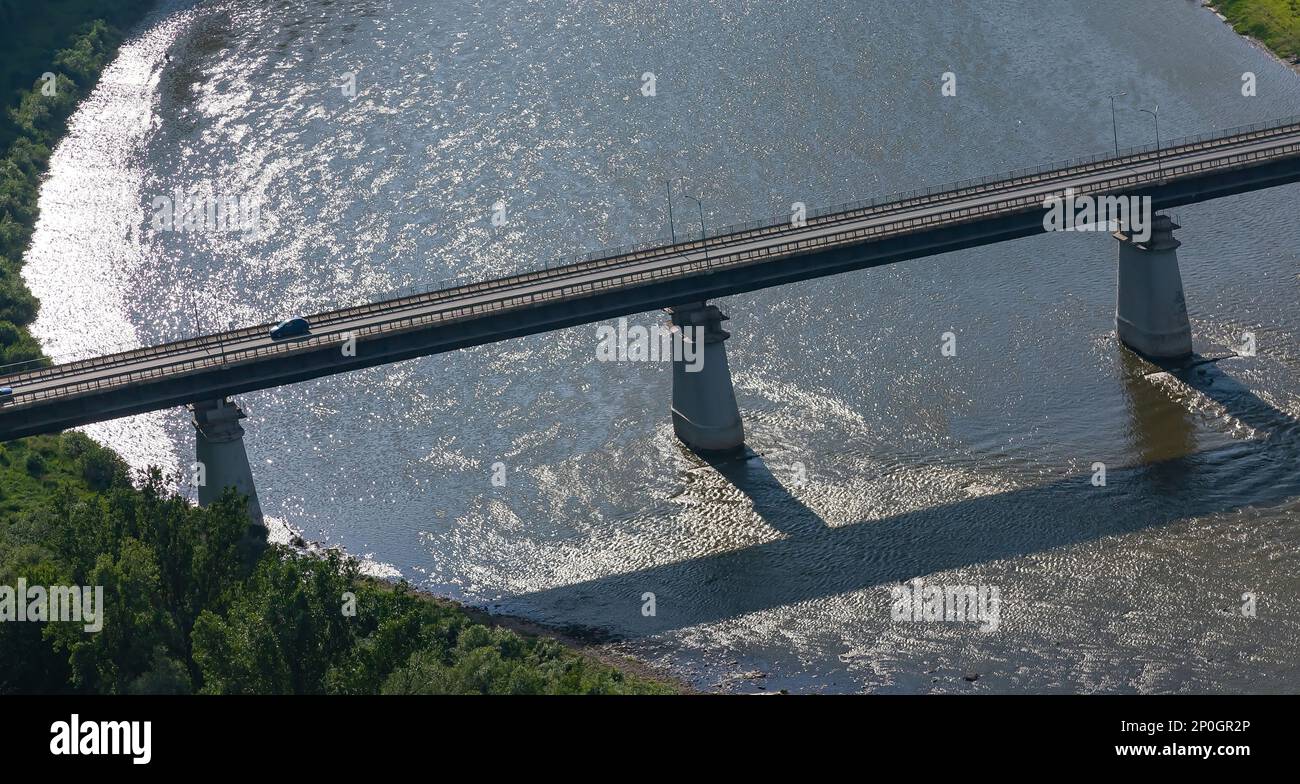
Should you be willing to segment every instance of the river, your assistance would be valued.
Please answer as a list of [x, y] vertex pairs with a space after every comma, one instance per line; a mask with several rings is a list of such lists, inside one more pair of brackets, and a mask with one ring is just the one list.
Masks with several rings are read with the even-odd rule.
[[[1180, 259], [1197, 352], [1221, 360], [1178, 378], [1123, 351], [1114, 338], [1116, 243], [1103, 232], [1047, 235], [729, 298], [729, 355], [752, 458], [711, 467], [677, 445], [668, 415], [671, 369], [667, 364], [598, 362], [595, 324], [241, 396], [261, 504], [282, 539], [288, 529], [364, 557], [370, 569], [476, 605], [577, 629], [708, 689], [733, 692], [1293, 692], [1300, 688], [1300, 307], [1298, 187], [1287, 186], [1178, 209]], [[504, 275], [581, 253], [667, 235], [664, 181], [678, 177], [676, 234], [699, 232], [698, 197], [708, 226], [934, 185], [1111, 149], [1110, 94], [1118, 93], [1118, 144], [1153, 142], [1152, 107], [1165, 139], [1300, 114], [1300, 78], [1193, 2], [755, 2], [719, 0], [623, 3], [376, 0], [288, 0], [275, 4], [168, 2], [125, 45], [54, 155], [24, 276], [44, 306], [35, 330], [51, 355], [63, 360], [377, 299], [399, 289]], [[179, 472], [193, 459], [193, 427], [179, 408], [85, 428], [132, 462]], [[929, 585], [997, 588], [1001, 604], [996, 630], [970, 623], [893, 621], [891, 588], [917, 577]], [[255, 231], [155, 231], [156, 198], [194, 187], [258, 205]], [[1255, 356], [1237, 356], [1244, 331], [1255, 335]], [[1242, 95], [1242, 73], [1255, 74], [1256, 95]]]

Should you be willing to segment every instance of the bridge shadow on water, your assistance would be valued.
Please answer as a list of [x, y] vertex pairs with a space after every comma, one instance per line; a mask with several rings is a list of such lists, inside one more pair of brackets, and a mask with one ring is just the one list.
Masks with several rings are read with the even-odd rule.
[[714, 459], [706, 458], [706, 462], [738, 490], [751, 500], [754, 512], [770, 526], [788, 536], [801, 536], [813, 534], [827, 525], [819, 515], [791, 493], [771, 471], [763, 457], [746, 448], [744, 454], [738, 457]]
[[[636, 638], [733, 618], [743, 614], [899, 582], [947, 570], [1018, 557], [1174, 523], [1189, 518], [1281, 504], [1300, 495], [1300, 429], [1294, 419], [1271, 407], [1208, 361], [1191, 362], [1173, 373], [1226, 408], [1235, 417], [1265, 435], [1204, 451], [1195, 451], [1195, 426], [1188, 411], [1144, 377], [1158, 370], [1140, 360], [1126, 357], [1125, 382], [1138, 465], [1109, 468], [1105, 487], [1093, 486], [1091, 472], [1076, 474], [1043, 484], [833, 527], [784, 489], [760, 458], [725, 462], [713, 466], [753, 500], [756, 513], [784, 534], [774, 541], [506, 598], [511, 612], [522, 612], [552, 623], [599, 629], [603, 637]], [[656, 594], [656, 615], [648, 618], [639, 612], [645, 591]]]

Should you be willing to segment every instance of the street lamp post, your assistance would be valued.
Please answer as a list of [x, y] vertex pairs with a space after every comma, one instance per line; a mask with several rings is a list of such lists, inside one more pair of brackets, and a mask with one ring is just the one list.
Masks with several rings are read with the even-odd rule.
[[1114, 98], [1126, 96], [1128, 92], [1120, 92], [1109, 96], [1112, 113], [1112, 123], [1116, 157], [1119, 157], [1119, 152], [1117, 132], [1117, 125]]
[[191, 301], [194, 320], [194, 334], [196, 338], [200, 335], [199, 320], [197, 305], [197, 294], [195, 290], [191, 288]]
[[701, 201], [699, 199], [689, 195], [684, 196], [695, 202], [699, 211], [701, 230], [701, 243], [707, 267], [708, 257], [708, 253], [706, 241], [706, 235], [705, 224]]
[[665, 181], [667, 196], [668, 217], [670, 226], [670, 234], [672, 238], [672, 243], [676, 245], [675, 231], [671, 198], [671, 190], [672, 180], [670, 179]]
[[1154, 121], [1157, 149], [1158, 175], [1163, 180], [1163, 168], [1161, 144], [1159, 131], [1158, 116], [1159, 107], [1156, 103], [1154, 110], [1142, 108], [1141, 111], [1151, 115]]

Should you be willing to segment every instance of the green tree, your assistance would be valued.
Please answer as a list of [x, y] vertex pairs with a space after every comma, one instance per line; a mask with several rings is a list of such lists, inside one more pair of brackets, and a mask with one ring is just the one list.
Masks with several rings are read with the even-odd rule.
[[142, 677], [152, 673], [174, 674], [176, 661], [192, 683], [198, 682], [191, 644], [193, 627], [201, 612], [215, 605], [246, 573], [241, 547], [249, 531], [245, 502], [231, 490], [207, 509], [194, 508], [183, 498], [167, 491], [157, 469], [150, 471], [139, 489], [116, 483], [109, 492], [86, 499], [65, 491], [51, 509], [49, 546], [56, 559], [66, 565], [73, 584], [104, 586], [105, 614], [102, 632], [86, 635], [70, 624], [56, 626], [58, 648], [68, 653], [74, 687], [103, 692], [129, 692]]
[[26, 288], [21, 280], [11, 276], [0, 276], [0, 322], [7, 322], [17, 325], [26, 325], [35, 320], [39, 307], [39, 302]]
[[352, 619], [342, 613], [343, 595], [354, 590], [358, 574], [355, 562], [332, 551], [322, 558], [299, 555], [277, 547], [262, 558], [248, 582], [233, 591], [225, 615], [208, 610], [201, 614], [194, 630], [194, 655], [207, 693], [323, 693], [328, 671], [354, 644]]
[[80, 84], [90, 84], [96, 79], [107, 63], [107, 59], [120, 42], [119, 37], [101, 18], [88, 24], [76, 38], [72, 46], [59, 52], [54, 59], [55, 65], [62, 69]]

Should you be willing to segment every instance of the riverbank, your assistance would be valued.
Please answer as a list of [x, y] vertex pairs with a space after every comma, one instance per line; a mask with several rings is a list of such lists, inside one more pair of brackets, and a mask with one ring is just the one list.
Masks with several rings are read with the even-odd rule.
[[[114, 57], [123, 37], [119, 25], [129, 26], [139, 21], [153, 4], [151, 0], [124, 2], [81, 0], [49, 4], [40, 13], [18, 7], [16, 0], [0, 0], [0, 49], [6, 52], [0, 70], [0, 83], [6, 99], [0, 118], [0, 267], [0, 363], [2, 376], [46, 361], [39, 343], [29, 331], [40, 307], [21, 276], [25, 253], [36, 225], [40, 185], [46, 173], [52, 149], [67, 130], [67, 122], [81, 99], [93, 90], [105, 65]], [[0, 453], [0, 524], [11, 525], [33, 513], [57, 493], [93, 494], [108, 488], [107, 477], [126, 465], [113, 453], [77, 433], [24, 439], [7, 444]], [[19, 80], [30, 87], [18, 88]]]
[[[101, 465], [101, 490], [77, 492], [78, 477], [61, 477], [46, 465], [58, 450], [81, 443], [81, 452], [57, 455], [65, 462], [104, 453], [80, 433], [0, 444], [0, 482], [15, 487], [14, 474], [28, 475], [28, 484], [49, 489], [49, 496], [0, 528], [0, 584], [11, 586], [95, 586], [103, 588], [88, 616], [78, 619], [99, 629], [85, 634], [82, 623], [0, 623], [0, 694], [34, 693], [179, 694], [677, 694], [687, 689], [662, 675], [568, 638], [423, 594], [406, 584], [363, 576], [358, 561], [336, 550], [311, 555], [250, 539], [245, 500], [232, 491], [203, 509], [171, 491], [160, 472], [153, 470], [136, 485], [120, 460]], [[16, 619], [0, 602], [0, 622]]]
[[555, 640], [577, 655], [583, 656], [657, 687], [665, 693], [678, 694], [700, 694], [697, 689], [672, 673], [635, 658], [620, 654], [606, 647], [599, 634], [593, 631], [577, 628], [559, 629], [518, 616], [493, 613], [485, 609], [463, 604], [425, 591], [417, 591], [421, 598], [437, 605], [450, 607], [464, 614], [476, 623], [506, 630], [526, 638], [546, 638]]
[[[337, 552], [306, 554], [282, 547], [250, 549], [242, 500], [232, 495], [202, 510], [171, 491], [156, 470], [134, 479], [119, 456], [77, 432], [0, 443], [0, 585], [104, 585], [103, 632], [87, 635], [71, 624], [0, 623], [0, 693], [426, 693], [669, 694], [690, 690], [662, 674], [571, 637], [516, 619], [498, 617], [414, 590], [408, 585], [365, 578], [355, 560]], [[104, 67], [114, 59], [125, 29], [143, 17], [153, 2], [112, 3], [80, 0], [51, 4], [41, 13], [18, 10], [15, 0], [0, 0], [5, 80], [27, 72], [38, 77], [31, 89], [17, 91], [3, 126], [4, 150], [0, 173], [0, 364], [46, 362], [29, 330], [40, 305], [24, 285], [20, 269], [37, 219], [37, 198], [51, 155], [79, 101], [93, 90]], [[61, 49], [38, 43], [74, 29]]]
[[22, 366], [44, 362], [40, 345], [28, 331], [40, 306], [23, 281], [21, 267], [36, 223], [38, 194], [54, 146], [67, 130], [67, 121], [83, 97], [93, 90], [104, 67], [112, 60], [122, 40], [122, 30], [138, 22], [153, 5], [153, 0], [66, 0], [44, 4], [39, 11], [20, 7], [18, 0], [0, 0], [0, 51], [6, 52], [0, 63], [0, 82], [5, 110], [0, 116], [0, 261], [0, 366]]
[[1277, 59], [1300, 73], [1300, 0], [1216, 0], [1203, 3], [1204, 7], [1212, 11], [1243, 37], [1271, 53]]
[[[475, 623], [512, 632], [526, 638], [543, 638], [557, 641], [574, 654], [597, 662], [672, 694], [698, 694], [702, 692], [672, 672], [610, 649], [608, 636], [599, 630], [580, 626], [555, 627], [521, 616], [494, 612], [486, 608], [469, 605], [423, 589], [411, 588], [400, 579], [372, 574], [363, 578], [392, 590], [410, 590], [423, 601], [462, 614]], [[343, 552], [320, 542], [306, 539], [300, 532], [288, 527], [285, 532], [276, 538], [283, 546], [304, 557], [326, 558], [332, 552]]]

